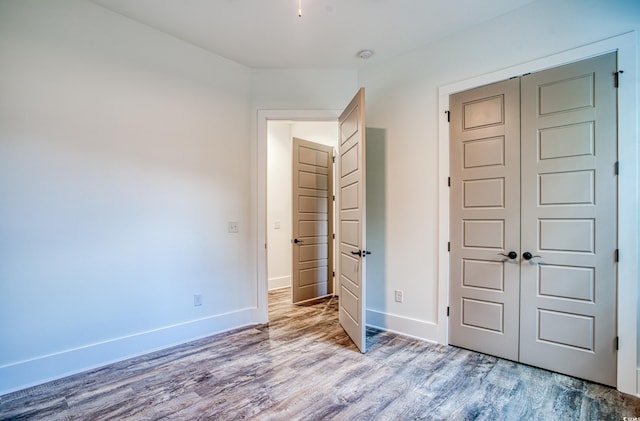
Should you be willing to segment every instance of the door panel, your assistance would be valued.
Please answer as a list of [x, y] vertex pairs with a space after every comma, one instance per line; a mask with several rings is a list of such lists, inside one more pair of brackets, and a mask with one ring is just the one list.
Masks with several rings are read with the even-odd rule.
[[362, 87], [339, 118], [339, 131], [340, 135], [338, 159], [339, 163], [339, 199], [338, 206], [339, 222], [338, 243], [340, 259], [338, 268], [340, 289], [339, 308], [339, 322], [362, 353], [366, 352], [365, 315], [365, 300], [366, 274], [365, 255], [366, 233], [364, 229], [366, 212], [365, 183], [365, 130], [364, 91]]
[[330, 213], [333, 188], [332, 162], [333, 148], [300, 139], [293, 138], [293, 224], [292, 235], [298, 242], [293, 243], [293, 259], [292, 280], [293, 302], [296, 303], [321, 297], [333, 293], [332, 262], [332, 243], [330, 236], [332, 229], [332, 218]]
[[451, 232], [451, 266], [449, 340], [452, 344], [515, 360], [518, 358], [518, 299], [519, 295], [518, 266], [514, 261], [502, 255], [519, 248], [519, 128], [519, 80], [509, 80], [451, 96]]
[[614, 256], [617, 242], [616, 225], [617, 182], [614, 167], [617, 158], [616, 97], [612, 75], [616, 70], [616, 57], [614, 53], [522, 77], [522, 191], [530, 193], [522, 195], [522, 249], [540, 256], [522, 264], [521, 274], [522, 292], [520, 361], [610, 385], [616, 385], [616, 271]]

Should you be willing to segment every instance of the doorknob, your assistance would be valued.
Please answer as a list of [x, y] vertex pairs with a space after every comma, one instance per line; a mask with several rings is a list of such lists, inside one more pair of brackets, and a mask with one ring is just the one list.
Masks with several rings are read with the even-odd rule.
[[295, 244], [299, 244], [305, 242], [302, 240], [300, 240], [296, 238], [296, 239], [293, 240], [294, 245]]
[[517, 252], [513, 251], [510, 251], [508, 254], [500, 253], [497, 254], [510, 258], [508, 259], [516, 259], [518, 256]]
[[359, 256], [364, 257], [367, 255], [369, 255], [372, 253], [369, 251], [363, 250], [360, 250], [356, 251], [351, 251], [351, 254]]
[[527, 260], [531, 260], [533, 258], [542, 258], [542, 256], [534, 255], [532, 253], [528, 252], [524, 252], [522, 255], [523, 259]]

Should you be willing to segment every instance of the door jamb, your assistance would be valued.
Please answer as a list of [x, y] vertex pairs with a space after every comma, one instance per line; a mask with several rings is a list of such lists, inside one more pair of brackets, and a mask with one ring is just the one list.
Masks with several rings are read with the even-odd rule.
[[618, 51], [618, 69], [625, 70], [618, 92], [618, 158], [621, 166], [624, 170], [618, 180], [618, 246], [628, 258], [621, 258], [618, 264], [618, 280], [617, 325], [620, 343], [617, 359], [617, 389], [625, 393], [640, 395], [640, 371], [637, 367], [638, 315], [638, 289], [637, 282], [639, 273], [638, 252], [638, 221], [639, 213], [637, 198], [640, 184], [638, 150], [636, 143], [638, 124], [636, 49], [636, 32], [629, 32], [617, 36], [511, 67], [439, 87], [439, 129], [439, 171], [438, 180], [439, 184], [438, 283], [438, 344], [448, 344], [448, 328], [447, 309], [449, 301], [449, 254], [446, 249], [449, 239], [449, 189], [447, 182], [449, 175], [449, 128], [446, 113], [449, 109], [449, 95], [526, 73], [540, 71], [614, 51]]
[[257, 110], [257, 161], [256, 196], [257, 206], [256, 223], [257, 289], [257, 305], [255, 309], [254, 319], [259, 323], [268, 323], [268, 283], [267, 260], [267, 124], [269, 120], [318, 121], [336, 122], [342, 110]]

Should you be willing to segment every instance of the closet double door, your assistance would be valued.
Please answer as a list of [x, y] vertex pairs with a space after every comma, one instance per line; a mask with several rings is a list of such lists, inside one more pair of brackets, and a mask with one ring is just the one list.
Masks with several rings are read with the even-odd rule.
[[617, 102], [613, 78], [617, 68], [615, 52], [579, 62], [481, 87], [453, 95], [450, 99], [451, 214], [450, 225], [450, 301], [449, 340], [450, 344], [609, 385], [616, 385], [617, 193]]

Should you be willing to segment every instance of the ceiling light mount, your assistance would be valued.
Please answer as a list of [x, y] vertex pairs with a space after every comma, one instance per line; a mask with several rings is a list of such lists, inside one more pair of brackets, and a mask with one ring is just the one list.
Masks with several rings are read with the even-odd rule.
[[361, 59], [365, 60], [370, 58], [374, 53], [374, 51], [369, 49], [364, 49], [357, 52], [356, 55], [358, 57]]

